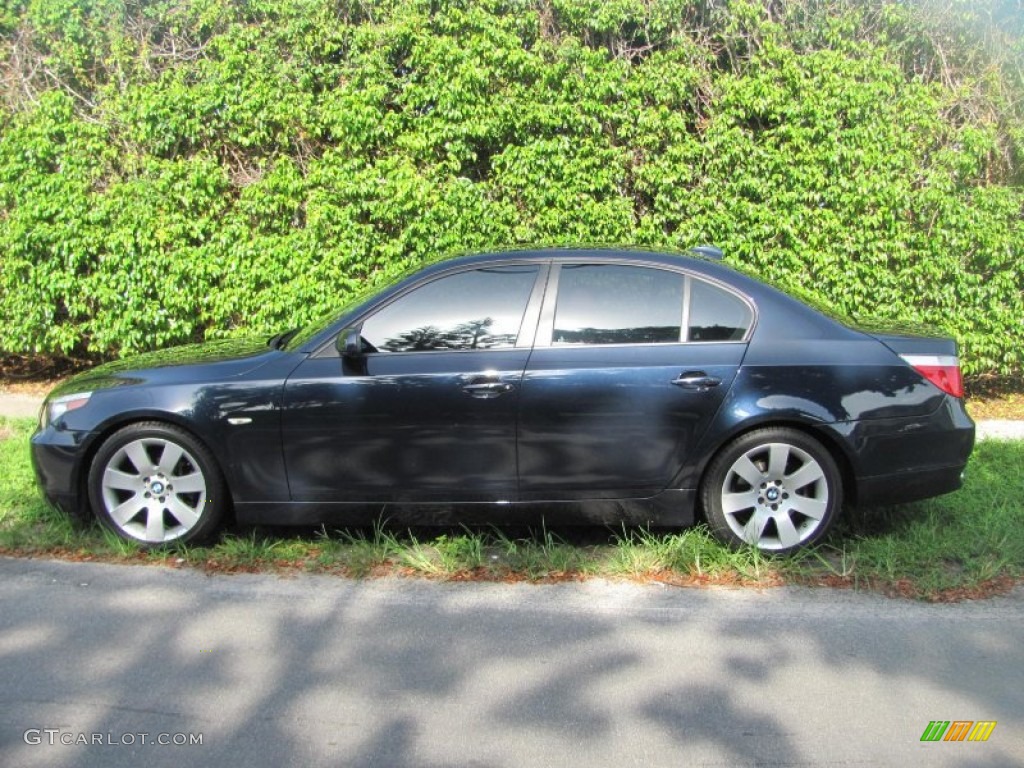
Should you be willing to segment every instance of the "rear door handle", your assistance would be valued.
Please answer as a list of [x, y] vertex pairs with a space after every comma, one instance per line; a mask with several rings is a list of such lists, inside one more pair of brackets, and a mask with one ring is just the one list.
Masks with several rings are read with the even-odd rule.
[[721, 379], [707, 374], [703, 371], [689, 371], [683, 373], [671, 383], [684, 389], [701, 391], [715, 387], [721, 384]]

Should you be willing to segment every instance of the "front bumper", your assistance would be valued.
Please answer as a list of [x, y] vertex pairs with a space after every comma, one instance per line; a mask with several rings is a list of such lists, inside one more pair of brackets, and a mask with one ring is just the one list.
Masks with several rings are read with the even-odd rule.
[[88, 507], [83, 492], [85, 485], [81, 478], [82, 459], [90, 433], [56, 428], [52, 425], [36, 432], [30, 439], [31, 462], [37, 483], [46, 499], [67, 514], [80, 514]]

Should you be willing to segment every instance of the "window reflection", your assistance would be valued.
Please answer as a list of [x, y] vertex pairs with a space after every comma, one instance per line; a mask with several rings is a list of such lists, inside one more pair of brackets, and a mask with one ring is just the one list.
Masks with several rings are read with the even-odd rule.
[[708, 342], [742, 340], [750, 326], [753, 314], [747, 304], [734, 295], [699, 279], [693, 279], [691, 283], [688, 331], [688, 340], [696, 342]]
[[615, 265], [563, 265], [560, 272], [554, 330], [552, 343], [556, 345], [587, 344], [626, 344], [670, 342], [680, 342], [684, 277], [677, 273], [650, 268]]
[[440, 278], [425, 285], [402, 297], [365, 321], [362, 330], [363, 341], [376, 351], [385, 352], [490, 349], [514, 346], [538, 271], [536, 265], [472, 270]]

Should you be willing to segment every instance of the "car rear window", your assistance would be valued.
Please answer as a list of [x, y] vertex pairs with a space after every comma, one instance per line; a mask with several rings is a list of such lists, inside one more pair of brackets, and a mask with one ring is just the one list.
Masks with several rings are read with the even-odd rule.
[[753, 313], [748, 304], [734, 294], [700, 279], [691, 278], [687, 330], [687, 340], [695, 342], [741, 341], [749, 329], [753, 319]]

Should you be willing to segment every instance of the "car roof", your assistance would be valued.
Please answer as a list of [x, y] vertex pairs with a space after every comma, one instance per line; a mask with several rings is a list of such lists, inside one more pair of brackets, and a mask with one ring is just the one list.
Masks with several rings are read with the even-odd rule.
[[731, 288], [745, 294], [756, 303], [786, 304], [786, 316], [806, 321], [812, 318], [815, 325], [823, 321], [830, 325], [835, 323], [812, 308], [753, 276], [733, 268], [721, 261], [693, 252], [684, 252], [663, 248], [600, 246], [549, 247], [545, 246], [497, 249], [441, 258], [413, 268], [361, 305], [339, 315], [333, 322], [321, 327], [321, 331], [302, 341], [296, 348], [300, 351], [309, 352], [321, 347], [329, 337], [341, 327], [340, 321], [347, 315], [357, 314], [368, 304], [388, 295], [401, 292], [412, 282], [418, 283], [449, 271], [476, 265], [520, 263], [569, 262], [584, 259], [589, 262], [631, 262], [686, 270], [725, 284]]
[[527, 262], [570, 261], [584, 258], [589, 261], [627, 261], [687, 268], [731, 281], [738, 278], [746, 282], [746, 276], [719, 261], [694, 252], [685, 252], [662, 248], [599, 246], [558, 246], [497, 249], [441, 259], [422, 266], [410, 275], [424, 275], [447, 270], [456, 267], [511, 261]]

